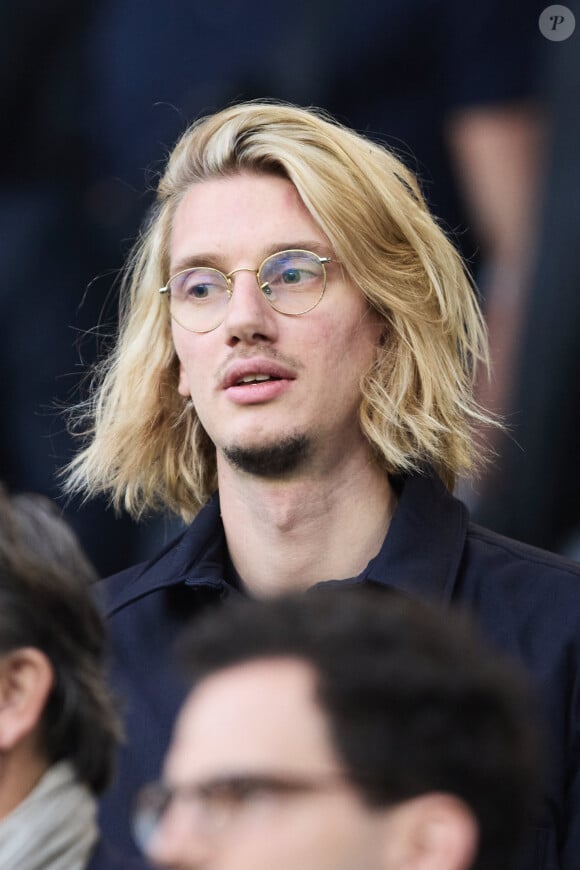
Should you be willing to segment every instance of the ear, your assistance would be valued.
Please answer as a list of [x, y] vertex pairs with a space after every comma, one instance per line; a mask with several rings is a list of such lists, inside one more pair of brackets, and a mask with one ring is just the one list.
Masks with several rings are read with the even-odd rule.
[[44, 653], [33, 647], [22, 647], [0, 658], [0, 752], [6, 752], [12, 749], [37, 728], [54, 681], [54, 675], [52, 665]]
[[185, 371], [183, 364], [180, 361], [179, 372], [178, 389], [178, 393], [185, 398], [191, 398], [191, 393], [188, 377]]
[[385, 832], [383, 869], [395, 868], [399, 870], [469, 870], [476, 859], [479, 835], [475, 816], [466, 804], [456, 796], [445, 793], [430, 793], [404, 802], [389, 810]]

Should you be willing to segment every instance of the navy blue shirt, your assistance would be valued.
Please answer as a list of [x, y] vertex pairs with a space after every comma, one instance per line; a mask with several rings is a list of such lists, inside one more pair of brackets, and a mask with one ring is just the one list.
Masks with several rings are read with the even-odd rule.
[[129, 858], [121, 854], [106, 841], [99, 839], [86, 870], [149, 870], [150, 865], [135, 857]]
[[[518, 870], [576, 870], [580, 865], [580, 777], [579, 773], [580, 655], [580, 565], [495, 534], [470, 523], [466, 507], [447, 492], [436, 475], [412, 475], [400, 484], [399, 502], [381, 550], [358, 579], [428, 601], [439, 607], [459, 606], [472, 612], [493, 645], [522, 662], [532, 675], [540, 691], [551, 755], [547, 769], [543, 803]], [[112, 679], [126, 706], [127, 743], [122, 752], [117, 781], [103, 802], [102, 823], [105, 834], [126, 849], [130, 844], [128, 813], [135, 791], [142, 783], [158, 777], [176, 713], [187, 688], [174, 661], [174, 646], [182, 628], [200, 612], [230, 594], [241, 594], [229, 580], [228, 558], [217, 494], [197, 517], [193, 524], [155, 559], [110, 578], [103, 584], [113, 643]]]

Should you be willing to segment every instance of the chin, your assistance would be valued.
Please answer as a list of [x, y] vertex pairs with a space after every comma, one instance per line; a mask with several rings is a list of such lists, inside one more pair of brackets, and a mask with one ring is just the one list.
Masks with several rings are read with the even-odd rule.
[[251, 475], [270, 479], [288, 476], [301, 467], [306, 461], [310, 453], [310, 441], [305, 434], [296, 433], [273, 442], [249, 445], [235, 444], [223, 449], [223, 454], [230, 465]]

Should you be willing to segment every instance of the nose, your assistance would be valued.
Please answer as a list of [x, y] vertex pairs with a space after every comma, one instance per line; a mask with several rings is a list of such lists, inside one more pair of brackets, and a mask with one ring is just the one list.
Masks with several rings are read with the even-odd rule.
[[245, 269], [238, 269], [230, 274], [232, 282], [232, 294], [228, 304], [224, 325], [227, 337], [226, 341], [231, 346], [235, 346], [241, 343], [253, 344], [273, 342], [277, 338], [279, 314], [268, 303], [259, 287], [255, 270]]
[[146, 848], [146, 856], [153, 866], [167, 870], [199, 870], [208, 864], [210, 852], [210, 841], [204, 834], [201, 827], [193, 822], [191, 816], [183, 806], [179, 807], [176, 802], [167, 809], [154, 832]]

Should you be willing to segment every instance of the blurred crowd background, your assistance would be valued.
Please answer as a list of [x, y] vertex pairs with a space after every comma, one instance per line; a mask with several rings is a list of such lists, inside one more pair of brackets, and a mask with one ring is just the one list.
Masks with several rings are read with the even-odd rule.
[[62, 409], [79, 400], [87, 388], [82, 377], [114, 332], [119, 272], [152, 199], [156, 176], [180, 132], [195, 118], [242, 99], [275, 98], [325, 108], [342, 121], [394, 148], [418, 175], [430, 205], [462, 251], [477, 280], [489, 325], [494, 364], [493, 379], [479, 384], [481, 402], [505, 416], [510, 431], [492, 442], [498, 458], [484, 477], [460, 488], [478, 520], [505, 534], [580, 558], [580, 442], [578, 436], [580, 363], [580, 165], [577, 156], [580, 129], [580, 12], [576, 0], [566, 4], [576, 15], [578, 29], [566, 40], [554, 41], [541, 34], [537, 19], [547, 4], [520, 0], [484, 0], [468, 6], [461, 0], [299, 0], [289, 5], [253, 0], [24, 0], [0, 4], [0, 69], [3, 133], [0, 143], [0, 476], [12, 490], [40, 491], [59, 502], [101, 574], [110, 573], [152, 553], [175, 526], [171, 519], [153, 518], [138, 527], [100, 503], [65, 503], [56, 475], [78, 446], [67, 432]]

